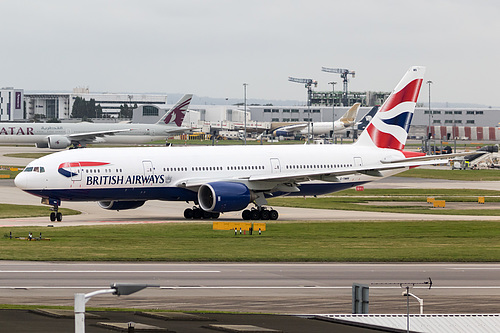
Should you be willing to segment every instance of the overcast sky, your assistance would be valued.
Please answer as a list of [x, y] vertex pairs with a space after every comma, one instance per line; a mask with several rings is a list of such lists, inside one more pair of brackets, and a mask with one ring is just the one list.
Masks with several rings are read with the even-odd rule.
[[[349, 90], [391, 91], [411, 64], [427, 66], [426, 80], [432, 80], [431, 97], [432, 102], [474, 103], [500, 107], [500, 0], [428, 0], [412, 1], [390, 0], [353, 0], [345, 1], [325, 0], [289, 1], [169, 0], [118, 1], [96, 0], [77, 1], [61, 0], [2, 0], [0, 4], [0, 86], [11, 86], [29, 91], [40, 90], [70, 91], [75, 87], [88, 86], [92, 92], [173, 93], [192, 93], [201, 96], [229, 98], [230, 103], [243, 100], [243, 83], [248, 83], [247, 98], [306, 100], [306, 90], [302, 85], [288, 82], [288, 76], [317, 79], [319, 90], [332, 90], [329, 81], [337, 81], [336, 90], [342, 87], [339, 75], [321, 72], [321, 66], [347, 68], [356, 71], [356, 77], [350, 80]], [[428, 101], [428, 85], [420, 93], [420, 102]]]

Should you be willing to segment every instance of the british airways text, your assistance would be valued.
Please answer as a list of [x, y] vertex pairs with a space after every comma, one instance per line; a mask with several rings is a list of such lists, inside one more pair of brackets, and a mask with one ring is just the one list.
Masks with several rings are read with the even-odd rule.
[[97, 185], [133, 185], [156, 184], [161, 184], [165, 183], [165, 179], [164, 175], [148, 175], [150, 176], [140, 175], [123, 176], [113, 175], [115, 176], [107, 175], [103, 175], [99, 176], [86, 176], [86, 185], [92, 186]]

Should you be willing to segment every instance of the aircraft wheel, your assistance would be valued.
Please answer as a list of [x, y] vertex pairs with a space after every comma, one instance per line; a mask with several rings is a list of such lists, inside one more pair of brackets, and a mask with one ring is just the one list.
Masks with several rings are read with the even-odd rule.
[[52, 221], [52, 222], [56, 220], [56, 214], [55, 212], [51, 212], [50, 215], [50, 221]]
[[220, 216], [220, 212], [212, 212], [211, 215], [211, 219], [218, 219]]
[[186, 209], [185, 209], [184, 213], [184, 217], [187, 219], [192, 219], [194, 215], [193, 209], [189, 208], [188, 208]]
[[62, 213], [58, 212], [57, 212], [56, 216], [56, 220], [59, 222], [62, 221]]
[[277, 220], [279, 215], [277, 211], [273, 209], [273, 210], [270, 211], [270, 219], [273, 220]]
[[270, 212], [267, 210], [263, 209], [262, 211], [261, 209], [260, 215], [260, 219], [263, 220], [269, 220], [270, 218]]
[[253, 210], [249, 213], [252, 215], [250, 215], [252, 220], [256, 220], [260, 219], [260, 212], [257, 210]]
[[204, 211], [203, 209], [202, 213], [203, 219], [210, 219], [212, 217], [212, 213], [207, 211]]
[[193, 212], [193, 218], [196, 219], [200, 219], [202, 216], [202, 211], [199, 209], [194, 209]]
[[242, 216], [243, 220], [250, 220], [251, 218], [251, 214], [250, 210], [245, 210], [242, 212]]

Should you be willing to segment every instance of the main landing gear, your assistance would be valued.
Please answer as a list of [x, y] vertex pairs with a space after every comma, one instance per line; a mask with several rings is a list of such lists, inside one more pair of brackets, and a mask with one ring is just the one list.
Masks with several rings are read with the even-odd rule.
[[198, 207], [192, 207], [194, 208], [189, 208], [185, 209], [184, 213], [184, 217], [187, 219], [218, 219], [221, 213], [217, 212], [211, 212], [205, 211], [202, 209]]
[[242, 218], [245, 220], [277, 220], [279, 216], [278, 212], [277, 211], [273, 209], [269, 210], [263, 207], [258, 207], [260, 208], [253, 208], [250, 210], [247, 209], [242, 212]]

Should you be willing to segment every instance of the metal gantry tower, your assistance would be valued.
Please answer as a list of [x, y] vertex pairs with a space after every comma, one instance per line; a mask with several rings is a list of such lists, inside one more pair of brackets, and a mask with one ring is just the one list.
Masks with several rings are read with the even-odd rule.
[[343, 80], [343, 93], [342, 102], [343, 106], [348, 106], [348, 79], [348, 75], [352, 75], [353, 79], [355, 76], [355, 71], [352, 71], [348, 69], [322, 67], [322, 72], [335, 73], [340, 74], [340, 75]]
[[304, 84], [308, 94], [307, 104], [308, 108], [308, 123], [307, 121], [308, 127], [307, 125], [308, 131], [307, 142], [309, 142], [310, 132], [310, 120], [311, 122], [310, 113], [310, 109], [312, 93], [312, 88], [313, 84], [316, 88], [317, 86], [317, 81], [312, 79], [306, 79], [300, 78], [288, 77], [288, 80], [292, 82]]

